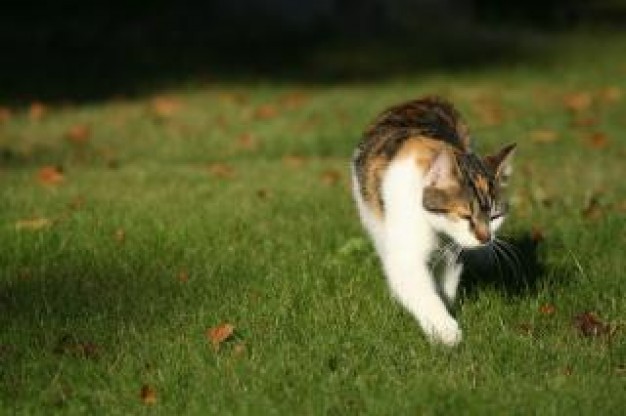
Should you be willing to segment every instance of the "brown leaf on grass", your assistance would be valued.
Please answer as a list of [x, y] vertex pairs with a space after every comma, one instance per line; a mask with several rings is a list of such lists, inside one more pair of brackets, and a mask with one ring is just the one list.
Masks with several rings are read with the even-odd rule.
[[534, 336], [534, 328], [531, 324], [527, 323], [520, 323], [516, 328], [519, 333], [526, 336]]
[[0, 107], [0, 123], [3, 123], [9, 121], [12, 117], [12, 112], [9, 108], [5, 107]]
[[224, 115], [220, 114], [215, 117], [214, 126], [215, 126], [221, 131], [225, 131], [230, 127], [230, 123], [228, 118]]
[[248, 100], [248, 96], [241, 92], [223, 92], [219, 94], [218, 98], [221, 103], [228, 104], [242, 105], [247, 104]]
[[120, 228], [118, 228], [115, 232], [113, 237], [118, 244], [122, 244], [125, 242], [126, 238], [126, 233], [124, 229]]
[[555, 313], [556, 309], [554, 305], [550, 304], [544, 304], [539, 307], [539, 312], [543, 315], [552, 315]]
[[152, 112], [157, 118], [161, 119], [165, 119], [169, 118], [173, 116], [182, 108], [182, 104], [179, 99], [169, 96], [159, 96], [152, 99], [150, 103], [150, 107]]
[[556, 131], [550, 130], [535, 130], [530, 133], [530, 137], [532, 141], [540, 143], [550, 143], [559, 140], [559, 135]]
[[611, 333], [610, 332], [610, 326], [604, 323], [592, 312], [588, 311], [575, 316], [573, 323], [575, 327], [581, 335], [588, 337], [595, 337]]
[[91, 359], [97, 359], [100, 354], [100, 347], [96, 344], [92, 342], [77, 341], [74, 336], [65, 333], [58, 341], [53, 351], [57, 354], [70, 355], [80, 358]]
[[619, 364], [615, 369], [615, 373], [618, 375], [622, 376], [626, 375], [626, 365], [623, 364]]
[[37, 101], [32, 103], [31, 103], [30, 107], [29, 105], [28, 115], [31, 121], [38, 121], [42, 119], [45, 115], [47, 112], [47, 107], [42, 103]]
[[258, 147], [258, 141], [256, 137], [251, 133], [247, 132], [240, 135], [237, 139], [237, 148], [248, 151], [255, 151]]
[[568, 94], [563, 97], [563, 105], [570, 111], [576, 113], [582, 112], [590, 108], [593, 102], [593, 96], [588, 92], [577, 92], [575, 93]]
[[584, 218], [588, 220], [596, 220], [602, 217], [604, 210], [602, 206], [598, 195], [593, 195], [589, 200], [586, 206], [581, 213]]
[[236, 172], [234, 168], [227, 164], [223, 163], [212, 163], [208, 169], [212, 176], [222, 179], [231, 179], [235, 177]]
[[278, 111], [276, 107], [271, 104], [263, 104], [255, 110], [253, 115], [255, 119], [262, 120], [267, 120], [275, 117], [278, 115]]
[[590, 135], [586, 137], [586, 143], [590, 146], [596, 149], [603, 149], [608, 146], [609, 142], [607, 135], [601, 132], [595, 132]]
[[545, 238], [545, 234], [543, 230], [540, 226], [536, 225], [532, 227], [531, 232], [531, 237], [532, 241], [536, 243], [542, 242]]
[[326, 170], [322, 173], [321, 178], [322, 182], [327, 185], [334, 185], [338, 183], [341, 179], [341, 173], [338, 171], [333, 169], [330, 169]]
[[221, 344], [232, 337], [234, 333], [234, 326], [229, 323], [224, 323], [210, 329], [206, 333], [206, 335], [215, 350], [218, 350]]
[[146, 405], [151, 406], [156, 404], [157, 400], [157, 396], [156, 389], [148, 384], [144, 384], [141, 388], [140, 393], [140, 398], [142, 402]]
[[25, 268], [21, 268], [18, 272], [18, 278], [21, 280], [30, 280], [32, 277], [32, 272], [30, 268], [29, 268], [23, 267]]
[[189, 280], [189, 274], [187, 270], [181, 270], [177, 275], [177, 280], [182, 283], [187, 283]]
[[289, 110], [297, 109], [303, 106], [308, 101], [309, 97], [305, 93], [298, 91], [293, 91], [282, 95], [278, 99], [279, 104], [283, 107]]
[[38, 179], [41, 184], [48, 185], [58, 185], [64, 181], [64, 175], [61, 167], [56, 166], [45, 166], [40, 168], [37, 174]]
[[91, 127], [87, 124], [76, 124], [69, 128], [69, 129], [66, 133], [66, 137], [68, 141], [74, 144], [81, 145], [85, 144], [89, 139], [91, 135]]
[[53, 225], [53, 221], [47, 218], [39, 217], [32, 218], [19, 220], [18, 220], [15, 225], [16, 230], [20, 231], [23, 230], [32, 231], [36, 231], [49, 228]]
[[605, 103], [610, 103], [608, 104], [615, 103], [620, 101], [623, 95], [621, 88], [614, 86], [609, 86], [600, 91], [599, 94], [600, 99]]
[[571, 121], [571, 126], [577, 128], [585, 128], [592, 127], [598, 124], [598, 119], [594, 117], [588, 116], [579, 115], [575, 115]]
[[303, 167], [306, 163], [306, 158], [302, 156], [294, 155], [287, 155], [283, 157], [283, 162], [287, 167], [294, 168], [299, 168]]
[[573, 374], [573, 370], [572, 366], [567, 365], [562, 371], [562, 374], [566, 376], [571, 376]]

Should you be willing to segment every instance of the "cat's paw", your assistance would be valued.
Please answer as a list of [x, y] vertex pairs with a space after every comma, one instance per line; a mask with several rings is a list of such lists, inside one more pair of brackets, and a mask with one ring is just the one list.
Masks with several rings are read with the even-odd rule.
[[450, 347], [454, 347], [460, 343], [462, 339], [462, 332], [456, 320], [449, 316], [442, 319], [434, 320], [429, 322], [427, 325], [423, 325], [426, 333], [430, 341], [435, 344], [439, 344]]

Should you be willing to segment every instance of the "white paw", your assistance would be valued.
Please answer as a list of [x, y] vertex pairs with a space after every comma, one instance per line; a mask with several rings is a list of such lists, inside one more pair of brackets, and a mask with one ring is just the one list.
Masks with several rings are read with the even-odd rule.
[[431, 342], [437, 344], [441, 344], [450, 347], [458, 345], [462, 339], [462, 332], [457, 322], [451, 316], [447, 316], [440, 319], [430, 320], [421, 324], [428, 337]]

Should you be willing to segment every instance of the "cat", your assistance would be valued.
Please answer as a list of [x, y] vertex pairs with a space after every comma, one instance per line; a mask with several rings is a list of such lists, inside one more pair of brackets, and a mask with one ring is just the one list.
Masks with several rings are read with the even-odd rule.
[[[507, 145], [495, 154], [481, 158], [471, 151], [469, 129], [453, 105], [441, 97], [429, 96], [396, 105], [381, 113], [366, 130], [363, 138], [356, 148], [352, 161], [353, 193], [362, 223], [372, 240], [378, 254], [392, 294], [417, 320], [425, 334], [432, 343], [454, 346], [462, 340], [462, 332], [457, 322], [450, 314], [447, 306], [454, 303], [463, 266], [458, 255], [462, 249], [470, 249], [487, 245], [491, 243], [507, 212], [504, 190], [511, 171], [510, 164], [515, 144]], [[428, 266], [433, 254], [442, 251], [445, 259], [441, 280], [436, 280]]]

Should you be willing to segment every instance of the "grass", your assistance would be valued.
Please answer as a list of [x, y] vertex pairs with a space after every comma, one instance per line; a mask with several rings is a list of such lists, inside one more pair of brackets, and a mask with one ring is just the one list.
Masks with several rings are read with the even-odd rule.
[[[626, 90], [625, 36], [606, 39], [576, 39], [563, 45], [552, 59], [541, 64], [523, 63], [485, 70], [400, 77], [369, 83], [330, 86], [276, 83], [188, 85], [151, 97], [86, 104], [51, 106], [42, 116], [20, 109], [0, 125], [1, 160], [0, 249], [0, 408], [7, 414], [311, 414], [620, 414], [626, 406], [623, 269], [625, 189], [623, 174]], [[457, 313], [464, 329], [463, 345], [452, 350], [429, 346], [410, 316], [390, 299], [374, 251], [364, 238], [349, 194], [348, 159], [366, 123], [386, 105], [426, 93], [441, 93], [453, 99], [468, 119], [481, 152], [513, 140], [519, 143], [512, 197], [513, 211], [502, 233], [513, 241], [539, 240], [527, 281], [505, 269], [500, 279], [477, 273], [467, 276]], [[583, 336], [573, 323], [575, 316], [589, 310], [614, 329], [611, 335]], [[205, 331], [226, 321], [235, 325], [235, 337], [214, 351]], [[63, 166], [63, 181], [55, 185], [37, 177], [42, 166]], [[139, 396], [142, 386], [150, 386], [157, 399], [152, 406]], [[68, 129], [85, 124], [89, 133], [67, 140]], [[21, 222], [38, 218], [52, 223]]]

